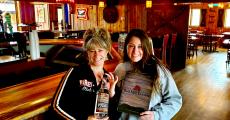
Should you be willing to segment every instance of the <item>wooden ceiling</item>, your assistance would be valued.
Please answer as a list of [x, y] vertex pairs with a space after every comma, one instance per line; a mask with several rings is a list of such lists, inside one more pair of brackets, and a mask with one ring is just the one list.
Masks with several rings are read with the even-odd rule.
[[175, 2], [186, 3], [190, 3], [197, 2], [208, 3], [212, 3], [225, 2], [230, 2], [230, 0], [172, 0], [175, 4]]
[[[115, 5], [120, 4], [145, 4], [145, 1], [147, 0], [75, 0], [75, 3], [78, 4], [98, 4], [99, 1], [110, 2]], [[153, 4], [164, 3], [192, 3], [197, 2], [210, 3], [225, 2], [229, 2], [230, 4], [230, 0], [152, 0]], [[17, 0], [15, 1], [20, 1], [37, 2], [47, 2], [54, 3], [57, 1], [55, 0]], [[3, 0], [6, 1], [11, 1], [9, 0]]]

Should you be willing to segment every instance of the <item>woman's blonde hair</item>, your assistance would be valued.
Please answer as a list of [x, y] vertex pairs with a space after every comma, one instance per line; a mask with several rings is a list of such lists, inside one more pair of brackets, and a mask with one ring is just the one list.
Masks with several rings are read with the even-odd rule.
[[112, 46], [111, 43], [112, 45], [110, 34], [108, 31], [102, 28], [91, 28], [93, 29], [88, 29], [84, 34], [83, 36], [84, 42], [83, 46], [85, 50], [91, 50], [97, 48], [95, 47], [100, 47], [105, 49], [110, 52]]

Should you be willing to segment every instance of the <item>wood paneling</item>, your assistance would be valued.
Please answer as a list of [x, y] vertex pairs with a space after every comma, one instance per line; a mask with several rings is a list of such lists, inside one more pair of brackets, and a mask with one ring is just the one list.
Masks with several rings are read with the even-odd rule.
[[224, 2], [229, 2], [229, 0], [171, 0], [174, 2], [178, 2], [181, 3], [179, 2], [185, 3], [194, 2], [198, 2], [211, 3]]
[[98, 8], [98, 26], [105, 28], [110, 31], [113, 32], [117, 32], [126, 31], [125, 24], [125, 20], [127, 19], [125, 15], [125, 6], [123, 5], [119, 5], [115, 7], [118, 9], [118, 15], [119, 13], [118, 19], [116, 23], [107, 23], [103, 18], [103, 9], [105, 8]]
[[[75, 3], [78, 4], [85, 4], [94, 5], [98, 4], [98, 0], [75, 0]], [[24, 1], [29, 2], [45, 2], [52, 3], [56, 3], [56, 0], [15, 0], [17, 1], [21, 1], [26, 2]]]
[[[162, 5], [164, 4], [160, 5], [153, 5], [153, 7], [152, 8], [147, 10], [147, 14], [148, 18], [147, 19], [147, 30], [146, 30], [149, 35], [149, 36], [154, 37], [162, 36], [166, 34], [178, 33], [177, 34], [177, 41], [175, 47], [174, 56], [171, 56], [174, 58], [171, 58], [173, 63], [171, 67], [175, 70], [180, 69], [185, 67], [186, 54], [187, 36], [188, 26], [189, 10], [189, 6], [176, 6], [168, 4]], [[156, 41], [154, 42], [158, 42], [160, 41]]]
[[134, 28], [140, 28], [144, 30], [146, 30], [147, 20], [147, 12], [145, 6], [145, 4], [140, 4], [138, 5], [129, 5], [125, 6], [127, 7], [127, 12], [126, 12], [128, 19], [127, 21], [128, 31]]
[[75, 12], [74, 19], [75, 23], [74, 21], [74, 30], [84, 30], [94, 27], [98, 26], [97, 23], [97, 10], [96, 5], [88, 5], [80, 4], [76, 4], [76, 9], [79, 8], [87, 8], [88, 20], [77, 19], [77, 11]]
[[116, 23], [107, 23], [103, 18], [103, 9], [105, 8], [100, 8], [95, 5], [88, 5], [80, 4], [76, 4], [76, 8], [87, 8], [88, 10], [88, 20], [85, 20], [77, 19], [77, 12], [75, 12], [74, 18], [76, 22], [74, 24], [74, 30], [85, 30], [94, 27], [102, 27], [106, 29], [111, 32], [117, 32], [124, 31], [126, 30], [125, 25], [125, 20], [127, 19], [125, 15], [125, 6], [123, 5], [116, 6], [118, 10], [119, 16], [119, 17]]

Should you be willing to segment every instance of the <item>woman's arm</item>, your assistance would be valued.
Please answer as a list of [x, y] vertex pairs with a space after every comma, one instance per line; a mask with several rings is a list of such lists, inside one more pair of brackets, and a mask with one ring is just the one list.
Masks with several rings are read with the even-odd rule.
[[54, 96], [54, 98], [52, 104], [53, 109], [60, 115], [64, 118], [69, 119], [73, 119], [75, 118], [71, 115], [75, 114], [71, 112], [72, 107], [71, 104], [71, 93], [73, 85], [71, 82], [73, 81], [70, 80], [70, 76], [73, 70], [73, 68], [71, 68], [66, 74], [62, 80], [61, 81], [58, 87]]
[[158, 68], [159, 73], [159, 77], [161, 84], [161, 102], [152, 107], [151, 110], [153, 111], [155, 120], [163, 119], [164, 120], [166, 119], [167, 120], [171, 119], [180, 109], [182, 105], [182, 97], [178, 90], [178, 89], [173, 78], [171, 74], [168, 70], [165, 71], [160, 68], [159, 70]]

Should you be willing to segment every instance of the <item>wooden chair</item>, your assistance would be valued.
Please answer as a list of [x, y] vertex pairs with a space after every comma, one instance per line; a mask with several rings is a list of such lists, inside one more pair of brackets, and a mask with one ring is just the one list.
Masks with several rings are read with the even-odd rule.
[[167, 47], [169, 38], [169, 34], [165, 34], [163, 40], [162, 53], [162, 63], [166, 65], [167, 65]]
[[228, 49], [227, 52], [227, 58], [226, 63], [226, 67], [227, 69], [230, 63], [230, 49]]
[[229, 41], [224, 41], [227, 43], [225, 43], [227, 47], [227, 57], [226, 64], [226, 68], [229, 66], [230, 62], [230, 39], [226, 39]]
[[198, 47], [196, 41], [196, 40], [191, 39], [190, 35], [188, 38], [187, 51], [187, 57], [190, 59], [191, 56], [192, 58], [195, 54], [197, 57], [197, 53]]
[[202, 51], [206, 51], [204, 52], [209, 51], [210, 48], [209, 45], [210, 47], [209, 40], [210, 39], [209, 36], [203, 36], [202, 43], [202, 48], [203, 46]]
[[172, 65], [172, 60], [173, 58], [171, 57], [175, 56], [173, 54], [175, 50], [176, 42], [177, 37], [177, 33], [173, 33], [172, 36], [170, 47], [170, 55], [169, 66], [171, 69]]
[[218, 38], [210, 38], [215, 40], [211, 40], [211, 44], [210, 42], [211, 45], [211, 49], [210, 47], [211, 51], [209, 52], [215, 52], [217, 48], [218, 42]]
[[211, 35], [204, 35], [203, 37], [202, 44], [203, 48], [202, 51], [209, 52], [215, 52], [216, 50], [218, 41], [216, 37]]

